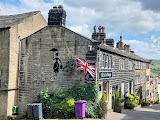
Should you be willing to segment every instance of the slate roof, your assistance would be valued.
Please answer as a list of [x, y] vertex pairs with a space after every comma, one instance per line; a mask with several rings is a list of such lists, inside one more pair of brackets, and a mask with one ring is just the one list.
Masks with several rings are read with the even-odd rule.
[[114, 48], [107, 45], [103, 43], [98, 46], [98, 47], [105, 50], [109, 51], [113, 53], [115, 53], [122, 56], [130, 58], [134, 60], [136, 60], [144, 62], [148, 62], [149, 64], [149, 60], [143, 58], [133, 53], [130, 53], [124, 50], [119, 50], [118, 48]]
[[40, 12], [41, 11], [32, 11], [34, 12], [22, 13], [22, 14], [8, 15], [0, 16], [0, 28], [7, 28], [12, 26], [23, 21], [25, 19], [36, 14]]

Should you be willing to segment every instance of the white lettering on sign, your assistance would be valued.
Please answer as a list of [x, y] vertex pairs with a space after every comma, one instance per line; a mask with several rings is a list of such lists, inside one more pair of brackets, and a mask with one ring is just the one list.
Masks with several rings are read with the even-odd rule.
[[112, 72], [100, 72], [99, 75], [100, 80], [102, 78], [111, 78], [112, 76]]

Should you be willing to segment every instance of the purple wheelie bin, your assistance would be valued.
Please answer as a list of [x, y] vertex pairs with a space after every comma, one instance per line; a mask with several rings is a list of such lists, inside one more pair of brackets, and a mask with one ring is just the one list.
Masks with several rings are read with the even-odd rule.
[[74, 102], [75, 106], [75, 112], [76, 118], [85, 118], [86, 102], [85, 100], [79, 100]]

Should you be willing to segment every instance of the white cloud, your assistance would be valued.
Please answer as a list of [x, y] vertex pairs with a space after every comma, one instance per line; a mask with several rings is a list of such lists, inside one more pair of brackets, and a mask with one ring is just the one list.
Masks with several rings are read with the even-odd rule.
[[160, 46], [160, 35], [157, 39], [153, 34], [151, 37], [151, 41], [152, 41], [154, 45]]
[[130, 45], [131, 49], [135, 51], [136, 54], [140, 55], [140, 56], [145, 58], [148, 59], [160, 59], [160, 51], [159, 53], [160, 49], [160, 46], [151, 42], [152, 43], [144, 42], [146, 41], [132, 40], [123, 40], [124, 42], [125, 43]]
[[[77, 1], [69, 0], [49, 0], [52, 2], [45, 2], [45, 0], [19, 0], [21, 4], [18, 4], [18, 6], [12, 4], [0, 2], [0, 10], [1, 8], [0, 14], [14, 14], [32, 11], [35, 11], [40, 10], [43, 15], [46, 19], [47, 21], [48, 16], [48, 12], [52, 7], [56, 5], [62, 4], [67, 13], [66, 24], [67, 27], [79, 33], [87, 36], [90, 37], [93, 31], [93, 26], [95, 25], [100, 26], [98, 25], [105, 26], [106, 36], [111, 38], [120, 35], [119, 33], [123, 33], [122, 35], [127, 36], [127, 34], [131, 34], [132, 36], [137, 35], [146, 34], [154, 31], [159, 32], [160, 30], [160, 14], [151, 9], [144, 8], [144, 0], [138, 1], [140, 0], [106, 0], [102, 2], [100, 2], [97, 0], [82, 0], [78, 2]], [[126, 43], [128, 42], [134, 49], [135, 52], [143, 57], [150, 58], [159, 58], [160, 55], [158, 51], [160, 50], [159, 45], [160, 47], [160, 37], [156, 38], [153, 34], [150, 39], [150, 43], [138, 40], [127, 40]], [[153, 51], [155, 55], [152, 53]]]
[[86, 24], [82, 25], [78, 25], [74, 26], [69, 26], [70, 29], [80, 34], [84, 35], [85, 34], [89, 34], [89, 32], [88, 25]]

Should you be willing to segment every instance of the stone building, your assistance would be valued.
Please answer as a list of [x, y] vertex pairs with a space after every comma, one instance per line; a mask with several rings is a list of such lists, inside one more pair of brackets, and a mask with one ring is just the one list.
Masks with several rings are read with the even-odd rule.
[[[105, 27], [101, 27], [103, 31], [99, 30], [97, 34], [94, 28], [94, 32], [91, 37], [97, 41], [92, 44], [96, 45], [97, 54], [96, 67], [97, 71], [96, 76], [99, 83], [99, 88], [100, 86], [99, 93], [99, 100], [101, 97], [103, 92], [107, 93], [106, 94], [107, 99], [108, 103], [108, 109], [112, 109], [114, 107], [114, 103], [115, 93], [117, 89], [120, 91], [121, 95], [121, 99], [124, 99], [126, 94], [135, 92], [141, 98], [139, 99], [143, 99], [147, 98], [147, 90], [148, 92], [149, 88], [145, 87], [149, 80], [150, 73], [149, 64], [149, 60], [144, 59], [137, 55], [132, 51], [130, 50], [130, 46], [123, 43], [122, 38], [122, 36], [120, 36], [120, 40], [116, 43], [116, 48], [114, 48], [114, 41], [111, 39], [105, 39], [105, 34], [103, 28]], [[99, 26], [98, 29], [100, 28]]]
[[[42, 90], [46, 87], [48, 87], [54, 91], [67, 89], [73, 86], [75, 83], [86, 84], [87, 81], [96, 80], [98, 81], [99, 89], [99, 99], [102, 97], [102, 91], [106, 93], [108, 104], [108, 108], [113, 109], [115, 90], [119, 89], [121, 93], [121, 98], [123, 99], [126, 93], [130, 93], [137, 92], [137, 94], [142, 95], [142, 92], [138, 92], [142, 84], [146, 83], [146, 79], [149, 74], [149, 69], [148, 67], [149, 61], [135, 54], [130, 50], [129, 45], [123, 44], [122, 37], [120, 37], [120, 40], [117, 44], [117, 48], [114, 48], [114, 39], [106, 39], [106, 35], [104, 31], [105, 27], [101, 26], [98, 27], [98, 33], [96, 30], [96, 26], [94, 27], [94, 31], [91, 39], [75, 32], [65, 27], [66, 16], [66, 12], [62, 6], [54, 7], [49, 11], [48, 16], [48, 26], [45, 21], [39, 12], [32, 12], [36, 14], [27, 13], [32, 15], [29, 17], [25, 17], [21, 20], [20, 24], [14, 21], [14, 25], [13, 29], [17, 30], [12, 41], [10, 36], [12, 27], [11, 25], [6, 28], [4, 27], [1, 32], [2, 38], [8, 40], [7, 44], [3, 39], [4, 43], [0, 46], [5, 52], [8, 56], [8, 57], [1, 52], [2, 58], [1, 60], [3, 64], [0, 65], [1, 72], [1, 86], [5, 86], [5, 83], [8, 88], [3, 87], [2, 91], [0, 94], [0, 98], [4, 103], [6, 110], [0, 114], [3, 115], [11, 115], [11, 109], [13, 105], [18, 105], [19, 107], [20, 114], [26, 114], [26, 105], [33, 102], [36, 95]], [[85, 60], [89, 63], [96, 67], [96, 78], [93, 79], [90, 75], [88, 76], [81, 72], [76, 69], [76, 58], [80, 58]], [[138, 84], [136, 84], [135, 78], [140, 76], [145, 76], [145, 80], [143, 80]], [[3, 31], [6, 31], [7, 35], [3, 35]], [[142, 89], [146, 92], [146, 86]], [[141, 80], [137, 79], [137, 83]], [[11, 89], [9, 86], [15, 87]], [[11, 97], [16, 99], [11, 100]], [[8, 102], [4, 101], [6, 99], [7, 98]], [[144, 68], [138, 67], [140, 65]], [[22, 14], [21, 17], [26, 14]], [[27, 26], [25, 22], [28, 22]]]
[[148, 99], [152, 100], [153, 101], [157, 101], [155, 100], [159, 99], [159, 93], [158, 86], [160, 82], [159, 76], [156, 74], [151, 72], [150, 77], [150, 81], [148, 85], [149, 87], [150, 85], [150, 88], [148, 92], [149, 96]]
[[36, 12], [31, 12], [27, 13], [19, 14], [14, 15], [0, 16], [0, 62], [0, 99], [1, 103], [0, 110], [0, 118], [7, 116], [12, 115], [12, 109], [13, 105], [17, 104], [17, 91], [19, 86], [18, 85], [18, 70], [19, 72], [18, 64], [19, 60], [18, 59], [19, 47], [19, 43], [20, 39], [22, 39], [34, 33], [38, 30], [46, 26], [47, 24], [45, 20], [39, 11], [34, 11]]
[[80, 71], [76, 70], [76, 63], [75, 59], [80, 58], [85, 59], [85, 56], [88, 50], [88, 47], [94, 40], [91, 39], [74, 32], [64, 26], [65, 24], [65, 19], [66, 13], [62, 6], [54, 7], [49, 11], [48, 22], [48, 26], [45, 27], [20, 41], [20, 54], [19, 58], [21, 62], [19, 68], [20, 68], [19, 75], [20, 75], [19, 84], [18, 105], [21, 113], [25, 113], [26, 109], [25, 104], [32, 103], [36, 95], [47, 86], [49, 88], [54, 91], [59, 90], [63, 90], [72, 87], [75, 83], [80, 82], [78, 83], [84, 84], [85, 74], [81, 73]]

